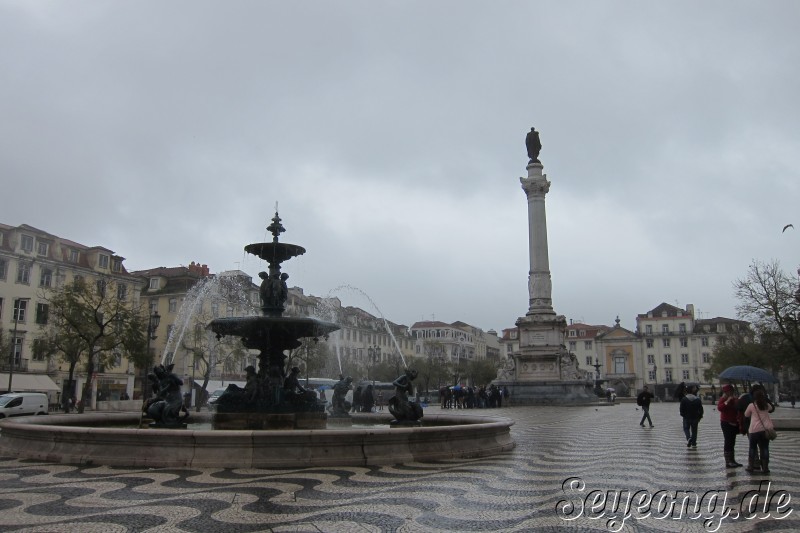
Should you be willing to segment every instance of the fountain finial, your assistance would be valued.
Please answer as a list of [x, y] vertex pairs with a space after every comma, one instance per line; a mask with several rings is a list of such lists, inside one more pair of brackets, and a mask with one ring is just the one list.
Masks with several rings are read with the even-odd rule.
[[272, 219], [272, 224], [266, 228], [273, 236], [273, 242], [278, 242], [278, 238], [280, 234], [286, 231], [284, 227], [282, 226], [280, 218], [277, 211]]

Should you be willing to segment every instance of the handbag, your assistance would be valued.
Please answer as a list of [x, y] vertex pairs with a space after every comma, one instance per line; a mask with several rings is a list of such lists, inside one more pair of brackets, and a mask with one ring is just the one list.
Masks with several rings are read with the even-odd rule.
[[777, 432], [774, 428], [767, 428], [764, 424], [760, 414], [760, 411], [756, 405], [755, 411], [765, 430], [765, 434], [768, 440], [772, 441], [777, 438]]

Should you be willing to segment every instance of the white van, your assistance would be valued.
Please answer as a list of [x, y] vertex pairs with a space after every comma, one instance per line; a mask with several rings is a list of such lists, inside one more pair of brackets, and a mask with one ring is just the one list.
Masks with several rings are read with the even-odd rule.
[[15, 416], [34, 415], [43, 415], [48, 414], [48, 396], [43, 393], [8, 393], [0, 396], [0, 418]]

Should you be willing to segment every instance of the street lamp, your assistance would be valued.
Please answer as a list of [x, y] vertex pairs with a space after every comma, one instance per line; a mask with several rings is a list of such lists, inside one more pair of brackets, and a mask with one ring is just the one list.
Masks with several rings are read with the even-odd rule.
[[147, 373], [150, 362], [150, 352], [151, 340], [157, 340], [156, 331], [160, 322], [160, 316], [155, 308], [148, 318], [147, 334], [146, 357], [147, 364], [143, 365], [142, 382], [142, 397], [143, 401], [147, 397], [145, 391], [146, 389]]
[[595, 380], [595, 392], [599, 397], [602, 392], [600, 388], [600, 373], [599, 371], [602, 366], [599, 362], [599, 360], [596, 356], [595, 362], [592, 366], [596, 369]]
[[657, 368], [658, 368], [655, 362], [653, 362], [653, 366], [654, 384], [654, 391], [657, 398], [658, 396], [658, 392], [657, 387], [658, 383], [657, 376]]
[[27, 305], [29, 298], [19, 298], [15, 301], [14, 312], [14, 327], [11, 342], [9, 375], [7, 392], [12, 392], [12, 383], [15, 360], [18, 323], [21, 318], [24, 323], [25, 319], [25, 314], [27, 310]]

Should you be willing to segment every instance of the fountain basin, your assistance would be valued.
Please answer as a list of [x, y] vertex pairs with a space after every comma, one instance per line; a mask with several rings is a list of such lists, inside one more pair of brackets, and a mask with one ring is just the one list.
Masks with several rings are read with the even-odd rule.
[[[200, 430], [122, 429], [108, 426], [138, 425], [139, 414], [132, 413], [95, 413], [79, 415], [54, 415], [0, 420], [0, 454], [57, 463], [134, 467], [221, 468], [273, 468], [327, 466], [361, 466], [420, 462], [489, 456], [513, 449], [515, 444], [509, 432], [513, 422], [508, 418], [471, 415], [426, 415], [424, 421], [428, 426], [413, 428], [358, 428], [358, 422], [388, 424], [391, 414], [357, 414], [353, 416], [354, 426], [350, 429], [300, 430]], [[198, 421], [209, 415], [192, 413], [192, 421]]]

